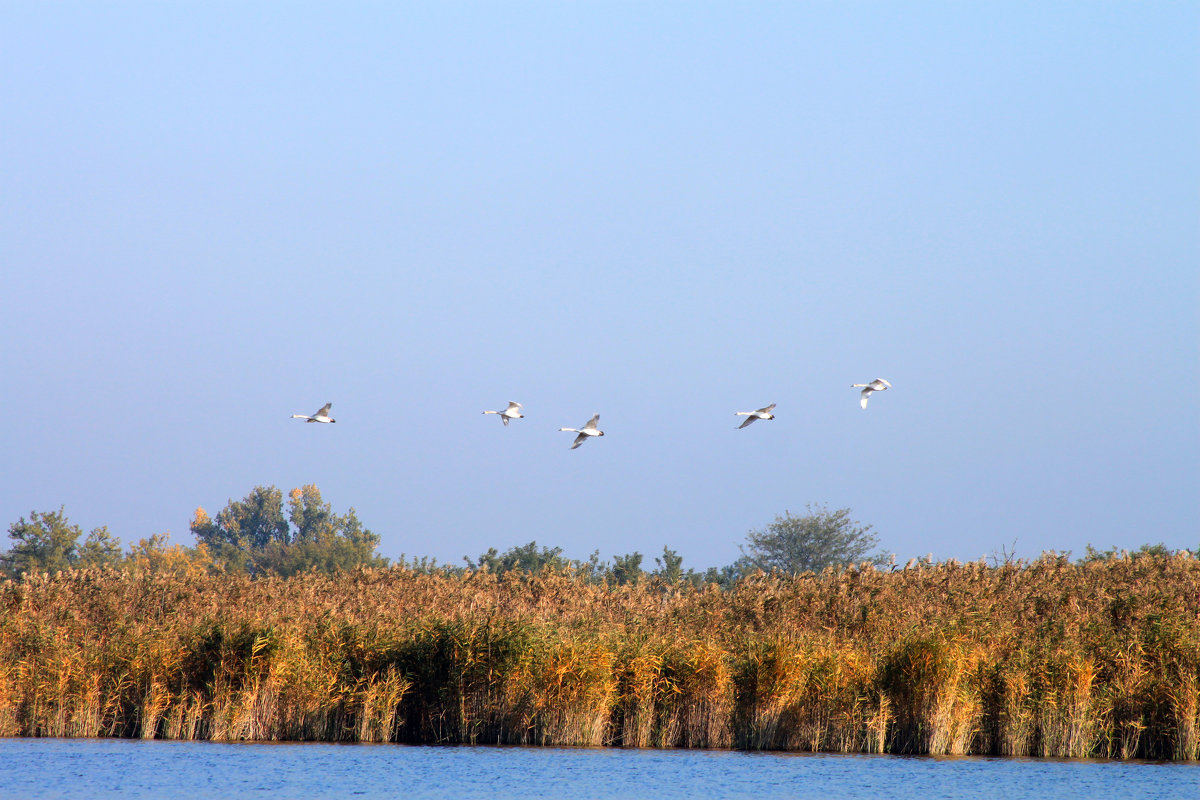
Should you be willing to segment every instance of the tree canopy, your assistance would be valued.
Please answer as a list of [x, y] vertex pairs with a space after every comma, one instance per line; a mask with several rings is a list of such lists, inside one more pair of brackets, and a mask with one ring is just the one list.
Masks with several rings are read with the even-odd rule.
[[363, 566], [386, 566], [387, 560], [375, 553], [381, 537], [362, 526], [352, 507], [344, 516], [335, 514], [315, 485], [307, 485], [290, 491], [286, 518], [281, 491], [275, 487], [257, 487], [241, 501], [230, 500], [214, 521], [201, 507], [196, 510], [190, 528], [197, 541], [208, 548], [215, 563], [229, 571], [256, 574], [268, 572], [286, 576], [311, 569], [333, 571]]
[[388, 561], [375, 553], [381, 538], [363, 526], [353, 508], [341, 516], [324, 502], [317, 487], [308, 485], [290, 491], [285, 514], [282, 494], [276, 487], [257, 487], [240, 501], [232, 501], [213, 519], [201, 507], [196, 510], [190, 529], [197, 541], [196, 547], [169, 544], [169, 535], [163, 532], [137, 541], [126, 555], [119, 540], [104, 527], [95, 528], [85, 537], [80, 526], [71, 524], [63, 510], [32, 513], [9, 526], [8, 533], [14, 544], [8, 551], [0, 551], [0, 575], [17, 579], [27, 573], [105, 566], [151, 571], [222, 571], [255, 575], [269, 573], [286, 576], [313, 569], [330, 572], [364, 566], [386, 566]]
[[[284, 495], [276, 486], [257, 486], [241, 500], [231, 500], [214, 518], [198, 507], [189, 528], [197, 541], [194, 547], [171, 543], [166, 532], [140, 539], [124, 553], [120, 541], [101, 525], [85, 535], [82, 527], [70, 523], [64, 510], [31, 513], [8, 526], [13, 547], [0, 553], [0, 576], [19, 579], [27, 573], [105, 566], [142, 571], [198, 574], [211, 571], [289, 576], [308, 571], [333, 572], [361, 567], [384, 567], [390, 561], [376, 553], [381, 537], [364, 527], [353, 508], [337, 515], [315, 485], [303, 485]], [[879, 542], [871, 527], [852, 520], [850, 510], [809, 504], [801, 516], [787, 511], [761, 530], [750, 530], [739, 549], [742, 555], [731, 564], [699, 571], [683, 566], [683, 556], [666, 545], [649, 570], [641, 552], [615, 554], [606, 562], [596, 549], [586, 561], [568, 558], [561, 547], [540, 546], [535, 541], [500, 552], [494, 547], [474, 558], [464, 556], [465, 567], [438, 563], [436, 558], [399, 556], [395, 566], [423, 573], [460, 573], [481, 568], [495, 574], [570, 571], [591, 582], [616, 586], [652, 581], [662, 586], [713, 584], [726, 589], [757, 570], [795, 574], [863, 563], [884, 564], [889, 554], [873, 550]], [[1102, 551], [1090, 545], [1079, 563], [1174, 555], [1166, 545], [1158, 542], [1131, 551], [1113, 547]], [[919, 563], [934, 564], [932, 554]]]
[[497, 574], [513, 571], [535, 573], [546, 567], [559, 570], [575, 564], [562, 556], [562, 547], [549, 548], [544, 546], [539, 549], [535, 540], [525, 545], [511, 548], [503, 553], [499, 553], [496, 548], [492, 547], [475, 559], [464, 557], [464, 561], [472, 568], [484, 569]]
[[747, 535], [747, 543], [740, 548], [744, 556], [735, 566], [741, 573], [756, 568], [769, 572], [775, 570], [791, 574], [810, 571], [818, 572], [828, 567], [841, 567], [866, 561], [878, 564], [886, 560], [886, 554], [870, 552], [879, 542], [870, 525], [862, 526], [850, 518], [850, 510], [845, 508], [831, 511], [824, 505], [807, 505], [805, 515], [794, 515], [787, 511], [763, 530], [751, 530]]
[[18, 577], [27, 572], [50, 571], [119, 563], [122, 557], [120, 542], [109, 533], [106, 527], [94, 528], [82, 543], [83, 530], [80, 526], [69, 524], [64, 508], [57, 511], [43, 512], [32, 511], [28, 520], [22, 517], [8, 528], [9, 537], [16, 543], [11, 549], [0, 554], [0, 570], [9, 577]]

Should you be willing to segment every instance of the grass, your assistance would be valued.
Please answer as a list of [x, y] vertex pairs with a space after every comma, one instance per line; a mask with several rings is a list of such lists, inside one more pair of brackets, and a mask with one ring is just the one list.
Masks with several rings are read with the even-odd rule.
[[817, 751], [1200, 759], [1200, 561], [1182, 554], [1113, 559], [1077, 565], [1060, 556], [998, 566], [946, 563], [885, 572], [868, 567], [791, 578], [758, 574], [727, 590], [654, 582], [606, 588], [557, 571], [537, 575], [421, 574], [400, 568], [261, 579], [165, 571], [78, 570], [0, 583], [0, 736], [136, 737], [178, 739], [442, 742], [812, 750]]

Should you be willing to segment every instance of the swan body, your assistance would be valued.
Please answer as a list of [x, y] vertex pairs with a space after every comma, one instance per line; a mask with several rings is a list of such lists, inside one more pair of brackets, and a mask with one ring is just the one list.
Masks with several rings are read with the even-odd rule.
[[603, 436], [606, 434], [597, 428], [599, 417], [598, 412], [581, 428], [571, 428], [563, 427], [558, 430], [563, 431], [576, 432], [578, 435], [572, 444], [571, 449], [577, 448], [590, 437]]
[[292, 418], [304, 419], [308, 423], [334, 423], [337, 421], [329, 416], [329, 414], [332, 404], [330, 402], [326, 404], [313, 415], [292, 414]]
[[851, 388], [857, 388], [862, 387], [860, 402], [860, 407], [865, 410], [868, 404], [868, 400], [871, 394], [877, 391], [884, 391], [891, 387], [891, 383], [882, 378], [878, 378], [866, 384], [853, 384]]
[[511, 419], [520, 419], [525, 416], [519, 412], [523, 405], [517, 402], [509, 401], [507, 408], [503, 411], [498, 411], [490, 410], [481, 412], [484, 414], [495, 414], [499, 416], [504, 426], [508, 426]]
[[759, 419], [770, 420], [776, 417], [771, 412], [776, 406], [776, 402], [754, 411], [744, 412], [735, 412], [735, 415], [748, 417], [737, 429], [742, 429]]

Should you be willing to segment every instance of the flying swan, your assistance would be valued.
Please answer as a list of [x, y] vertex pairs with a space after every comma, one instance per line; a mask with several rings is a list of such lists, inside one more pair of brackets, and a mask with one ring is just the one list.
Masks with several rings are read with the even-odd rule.
[[776, 406], [776, 402], [752, 412], [735, 412], [736, 415], [747, 416], [747, 419], [737, 428], [740, 429], [746, 427], [758, 419], [770, 420], [776, 418], [771, 412]]
[[522, 406], [520, 403], [509, 401], [507, 408], [503, 411], [498, 411], [490, 410], [481, 412], [484, 414], [495, 414], [499, 416], [504, 426], [508, 426], [510, 420], [523, 418], [523, 414], [519, 413]]
[[567, 431], [579, 433], [571, 446], [571, 450], [577, 448], [590, 437], [603, 436], [606, 434], [597, 428], [599, 417], [598, 412], [580, 429], [563, 427], [558, 430], [563, 431]]
[[332, 403], [330, 402], [325, 404], [322, 408], [312, 415], [293, 414], [292, 418], [304, 419], [308, 423], [334, 423], [337, 421], [329, 416]]
[[853, 384], [852, 388], [864, 387], [861, 392], [860, 407], [865, 410], [868, 404], [868, 400], [871, 394], [877, 391], [884, 391], [892, 386], [886, 379], [877, 378], [869, 383], [863, 384]]

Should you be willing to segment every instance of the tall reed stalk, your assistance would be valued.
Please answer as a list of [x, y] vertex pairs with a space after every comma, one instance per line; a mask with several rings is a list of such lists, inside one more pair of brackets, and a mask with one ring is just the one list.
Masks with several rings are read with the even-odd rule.
[[796, 577], [753, 575], [729, 591], [650, 581], [635, 586], [601, 587], [568, 573], [454, 575], [389, 569], [262, 579], [165, 571], [79, 570], [0, 583], [0, 735], [238, 740], [388, 741], [791, 749], [816, 751], [1193, 759], [1200, 757], [1200, 562], [1183, 555], [1117, 559], [1080, 565], [1056, 556], [994, 567], [980, 563], [927, 565], [887, 572], [865, 566]]

